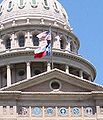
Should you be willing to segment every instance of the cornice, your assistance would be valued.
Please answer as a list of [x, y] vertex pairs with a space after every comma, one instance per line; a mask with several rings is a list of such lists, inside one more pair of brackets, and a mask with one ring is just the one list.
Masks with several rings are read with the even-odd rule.
[[[66, 51], [62, 50], [57, 49], [59, 50], [56, 49], [53, 49], [53, 57], [59, 57], [64, 58], [69, 60], [73, 60], [78, 62], [84, 65], [90, 69], [92, 72], [95, 80], [96, 74], [96, 70], [93, 65], [82, 57], [76, 54], [74, 54], [65, 50]], [[13, 59], [13, 57], [24, 56], [31, 56], [29, 55], [33, 56], [34, 54], [34, 49], [36, 49], [32, 47], [28, 49], [24, 48], [20, 49], [16, 49], [7, 51], [1, 52], [0, 57], [1, 61], [3, 59], [7, 59], [12, 57]], [[41, 60], [41, 61], [45, 61], [48, 59], [44, 58], [42, 59]], [[62, 64], [62, 61], [61, 62]]]
[[29, 92], [13, 91], [0, 91], [0, 96], [1, 100], [5, 99], [20, 100], [51, 100], [49, 101], [54, 100], [56, 100], [60, 101], [65, 100], [83, 100], [94, 99], [92, 100], [97, 99], [103, 99], [103, 91], [97, 91], [93, 92], [95, 91], [89, 92]]

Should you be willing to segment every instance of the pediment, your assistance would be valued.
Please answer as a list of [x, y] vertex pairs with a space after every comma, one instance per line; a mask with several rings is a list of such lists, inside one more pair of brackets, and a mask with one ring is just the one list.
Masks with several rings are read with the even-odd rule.
[[56, 69], [52, 70], [48, 72], [43, 73], [39, 75], [32, 77], [29, 79], [21, 81], [11, 85], [10, 87], [3, 88], [0, 90], [5, 91], [15, 91], [32, 92], [50, 92], [54, 90], [52, 89], [51, 89], [50, 85], [51, 81], [59, 81], [59, 82], [61, 86], [61, 88], [59, 90], [63, 92], [84, 92], [99, 91], [103, 91], [103, 87], [101, 86], [86, 80], [81, 79], [78, 77], [76, 77], [72, 75], [66, 73], [60, 70]]

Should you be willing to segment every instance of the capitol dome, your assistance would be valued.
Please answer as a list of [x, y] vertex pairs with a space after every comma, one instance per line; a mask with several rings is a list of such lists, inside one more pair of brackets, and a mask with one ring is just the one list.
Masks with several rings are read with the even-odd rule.
[[[78, 49], [79, 51], [80, 44], [79, 40], [73, 32], [69, 24], [68, 20], [68, 16], [65, 10], [61, 4], [56, 0], [3, 0], [0, 6], [0, 88], [9, 87], [15, 84], [27, 79], [28, 80], [37, 75], [40, 74], [40, 75], [46, 72], [50, 72], [53, 69], [58, 69], [65, 72], [67, 74], [75, 76], [73, 77], [78, 77], [80, 80], [84, 79], [88, 81], [94, 81], [96, 74], [95, 67], [94, 69], [93, 65], [86, 60], [80, 55], [78, 53]], [[52, 43], [52, 59], [51, 61], [51, 57], [47, 56], [37, 59], [34, 58], [34, 51], [35, 51], [43, 46], [43, 41], [38, 38], [37, 35], [46, 31], [51, 31], [51, 39], [52, 40], [48, 41]]]
[[9, 25], [5, 25], [5, 27], [10, 27], [11, 23], [15, 21], [15, 22], [19, 23], [20, 20], [22, 20], [22, 24], [26, 22], [26, 18], [27, 19], [29, 23], [29, 19], [31, 23], [32, 24], [36, 24], [40, 23], [42, 24], [46, 24], [48, 25], [50, 20], [53, 23], [50, 23], [56, 25], [60, 27], [66, 26], [67, 28], [70, 27], [68, 21], [68, 16], [65, 10], [61, 4], [56, 0], [5, 0], [1, 3], [0, 8], [0, 21], [1, 25], [6, 24], [4, 23], [8, 24], [9, 22]]

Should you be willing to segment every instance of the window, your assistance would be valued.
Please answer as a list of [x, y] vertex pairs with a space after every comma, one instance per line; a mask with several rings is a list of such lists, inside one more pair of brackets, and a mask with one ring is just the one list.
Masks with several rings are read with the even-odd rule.
[[10, 1], [9, 4], [8, 8], [11, 8], [12, 6], [12, 1]]
[[33, 35], [32, 39], [34, 47], [35, 46], [39, 46], [39, 37], [38, 39], [37, 35]]
[[63, 39], [61, 39], [60, 42], [60, 47], [61, 49], [65, 49], [65, 43]]
[[11, 42], [10, 38], [7, 38], [5, 42], [5, 45], [6, 49], [11, 49]]
[[20, 0], [20, 6], [23, 6], [23, 0]]
[[13, 4], [11, 0], [8, 5], [8, 9], [7, 10], [8, 12], [12, 10], [13, 6]]
[[0, 16], [2, 13], [2, 5], [0, 5]]
[[20, 76], [24, 76], [25, 74], [25, 70], [21, 70], [19, 71], [18, 72], [19, 77]]
[[56, 12], [59, 12], [56, 2], [54, 2], [54, 8]]
[[47, 0], [44, 0], [44, 8], [48, 10], [49, 8]]
[[32, 3], [33, 5], [36, 4], [36, 0], [32, 0]]
[[20, 35], [18, 38], [19, 45], [20, 47], [24, 47], [25, 43], [25, 39], [24, 35]]
[[60, 81], [56, 80], [54, 80], [50, 82], [50, 89], [53, 90], [60, 90], [61, 89], [61, 85]]
[[20, 9], [24, 8], [25, 4], [24, 6], [24, 0], [19, 0], [19, 7]]
[[45, 7], [46, 6], [48, 6], [47, 0], [44, 0]]

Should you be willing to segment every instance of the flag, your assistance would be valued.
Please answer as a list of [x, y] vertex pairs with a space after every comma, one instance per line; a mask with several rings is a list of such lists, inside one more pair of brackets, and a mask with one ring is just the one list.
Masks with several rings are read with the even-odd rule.
[[46, 56], [51, 56], [52, 55], [51, 44], [48, 44], [46, 48]]
[[36, 36], [40, 39], [39, 40], [43, 41], [47, 40], [45, 41], [50, 41], [51, 39], [51, 32], [49, 31], [45, 31], [41, 33]]
[[46, 46], [45, 46], [35, 49], [34, 54], [34, 58], [41, 58], [45, 56], [46, 56]]

